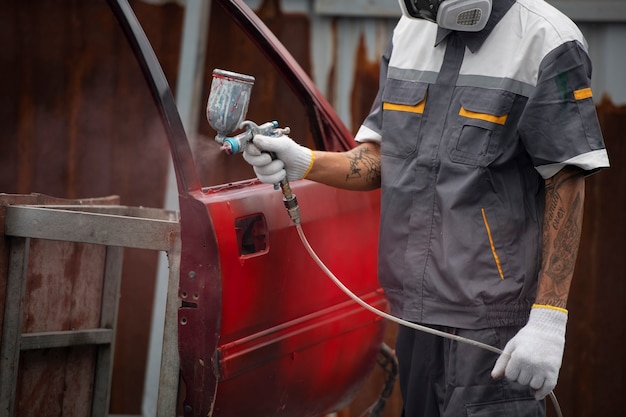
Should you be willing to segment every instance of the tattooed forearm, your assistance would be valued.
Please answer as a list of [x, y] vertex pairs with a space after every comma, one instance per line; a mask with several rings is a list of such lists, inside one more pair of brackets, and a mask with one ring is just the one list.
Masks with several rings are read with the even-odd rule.
[[350, 161], [350, 168], [345, 178], [346, 182], [357, 179], [366, 181], [368, 183], [379, 183], [381, 175], [380, 160], [378, 156], [373, 154], [371, 150], [367, 148], [359, 147], [346, 154]]
[[314, 151], [315, 158], [313, 166], [307, 177], [307, 179], [342, 189], [364, 191], [368, 191], [376, 189], [380, 187], [380, 179], [381, 175], [380, 162], [380, 144], [373, 142], [365, 142], [350, 150], [342, 152], [322, 151]]
[[552, 243], [553, 249], [550, 257], [547, 262], [545, 273], [552, 278], [555, 285], [555, 289], [560, 292], [567, 289], [561, 288], [564, 282], [573, 274], [578, 247], [580, 232], [580, 215], [576, 209], [580, 204], [580, 198], [578, 195], [572, 206], [572, 210], [563, 223], [563, 227], [555, 227], [554, 229], [556, 236]]
[[579, 170], [565, 170], [546, 182], [546, 211], [544, 220], [543, 241], [543, 255], [542, 270], [537, 302], [565, 308], [576, 261], [581, 231], [584, 195], [584, 178]]

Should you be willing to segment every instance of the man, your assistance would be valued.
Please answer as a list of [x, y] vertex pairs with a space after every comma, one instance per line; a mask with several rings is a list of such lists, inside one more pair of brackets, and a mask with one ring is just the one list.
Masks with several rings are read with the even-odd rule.
[[[566, 304], [580, 237], [584, 197], [584, 176], [609, 165], [590, 89], [591, 66], [582, 34], [570, 20], [542, 0], [477, 0], [400, 0], [403, 13], [381, 62], [380, 90], [370, 113], [354, 139], [361, 144], [344, 153], [312, 151], [287, 138], [256, 137], [243, 154], [261, 180], [268, 183], [305, 178], [341, 188], [368, 190], [381, 187], [379, 277], [395, 316], [504, 349], [502, 356], [400, 326], [396, 347], [400, 366], [400, 386], [404, 401], [403, 416], [545, 416], [544, 398], [555, 387], [562, 359], [567, 318]], [[273, 152], [278, 158], [273, 161], [264, 151]]]

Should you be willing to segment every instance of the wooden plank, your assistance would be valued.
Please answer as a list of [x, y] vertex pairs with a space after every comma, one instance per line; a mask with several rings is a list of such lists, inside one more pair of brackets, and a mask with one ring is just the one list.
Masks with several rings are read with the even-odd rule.
[[1, 344], [0, 345], [0, 417], [12, 417], [13, 413], [16, 391], [15, 381], [17, 380], [20, 349], [19, 349], [25, 286], [26, 279], [30, 239], [14, 238], [11, 241], [8, 277], [6, 291], [5, 309]]
[[[106, 261], [101, 311], [100, 327], [116, 329], [118, 313], [120, 288], [123, 260], [123, 248], [119, 247], [107, 247]], [[107, 417], [109, 409], [111, 384], [115, 342], [114, 337], [110, 345], [102, 345], [98, 347], [96, 363], [91, 417]]]
[[177, 239], [175, 244], [168, 253], [168, 261], [169, 271], [164, 327], [157, 405], [157, 417], [168, 417], [176, 415], [177, 409], [178, 393], [180, 374], [180, 358], [178, 350], [178, 313], [181, 303], [178, 293], [179, 286], [181, 244], [180, 239]]
[[168, 250], [178, 227], [178, 222], [94, 213], [90, 213], [29, 206], [10, 206], [6, 208], [5, 233], [9, 235], [54, 240], [78, 242], [156, 250]]
[[89, 417], [91, 410], [91, 400], [93, 393], [94, 360], [96, 347], [85, 345], [65, 348], [29, 350], [22, 352], [20, 359], [20, 375], [17, 381], [17, 392], [14, 417], [80, 417]]
[[162, 220], [175, 222], [179, 220], [179, 213], [176, 211], [157, 208], [140, 207], [117, 205], [81, 205], [71, 204], [63, 205], [59, 204], [51, 205], [42, 205], [28, 204], [29, 207], [45, 208], [92, 213], [131, 217], [135, 217], [145, 219]]
[[24, 311], [24, 323], [22, 329], [22, 334], [44, 332], [93, 329], [99, 327], [101, 295], [105, 255], [105, 247], [98, 245], [31, 239]]
[[29, 350], [66, 347], [80, 345], [90, 345], [111, 344], [114, 338], [113, 330], [109, 329], [94, 329], [90, 330], [61, 331], [51, 332], [45, 332], [22, 334], [21, 339], [21, 351]]

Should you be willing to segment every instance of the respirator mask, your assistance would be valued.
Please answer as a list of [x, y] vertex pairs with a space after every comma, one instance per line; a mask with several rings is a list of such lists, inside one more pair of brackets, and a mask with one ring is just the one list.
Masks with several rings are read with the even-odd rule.
[[403, 13], [406, 17], [417, 19], [424, 19], [436, 23], [443, 28], [458, 31], [476, 32], [482, 30], [489, 19], [492, 7], [492, 0], [399, 0], [400, 5]]

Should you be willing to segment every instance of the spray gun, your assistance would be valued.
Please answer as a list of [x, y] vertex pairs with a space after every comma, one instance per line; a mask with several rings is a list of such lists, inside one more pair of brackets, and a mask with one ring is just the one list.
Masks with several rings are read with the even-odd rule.
[[[248, 142], [252, 141], [255, 135], [259, 134], [272, 137], [277, 137], [291, 133], [289, 127], [280, 128], [277, 121], [266, 122], [260, 125], [245, 119], [249, 104], [251, 90], [256, 78], [251, 76], [218, 69], [214, 69], [213, 77], [206, 110], [207, 119], [209, 123], [217, 133], [215, 140], [221, 145], [221, 149], [230, 155], [242, 152]], [[300, 211], [296, 197], [292, 192], [289, 183], [286, 178], [275, 184], [275, 189], [280, 189], [283, 194], [283, 202], [291, 218], [296, 225], [300, 224]], [[233, 132], [241, 129], [246, 129], [241, 133], [235, 136], [227, 136]]]

